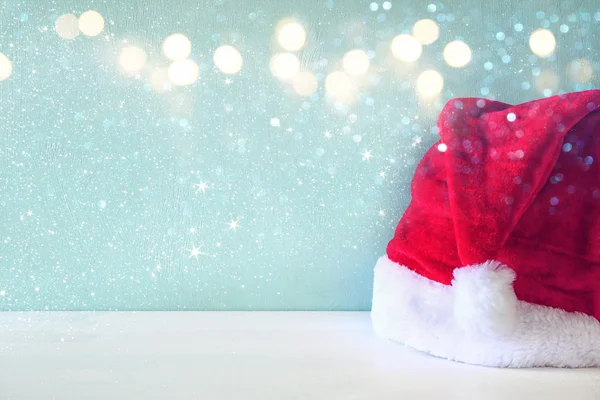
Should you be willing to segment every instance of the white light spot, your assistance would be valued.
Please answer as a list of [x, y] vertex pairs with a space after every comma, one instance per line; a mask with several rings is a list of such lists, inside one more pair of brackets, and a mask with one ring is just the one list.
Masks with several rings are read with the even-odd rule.
[[288, 51], [298, 51], [303, 47], [306, 41], [307, 35], [306, 31], [300, 23], [292, 19], [284, 19], [278, 23], [276, 30], [277, 41], [282, 48]]
[[231, 220], [231, 222], [228, 222], [227, 225], [229, 225], [229, 230], [234, 230], [235, 233], [240, 226], [238, 220]]
[[75, 15], [71, 14], [64, 14], [57, 18], [55, 22], [55, 31], [61, 38], [66, 39], [73, 39], [78, 36], [79, 32], [79, 20]]
[[345, 54], [342, 60], [342, 64], [344, 69], [348, 74], [356, 76], [363, 75], [367, 73], [370, 65], [370, 60], [367, 54], [362, 50], [351, 50]]
[[169, 60], [176, 61], [186, 59], [191, 53], [191, 42], [185, 35], [178, 33], [169, 36], [164, 40], [162, 48], [164, 54]]
[[98, 36], [104, 30], [104, 26], [105, 22], [101, 14], [93, 10], [89, 10], [80, 15], [78, 21], [78, 25], [79, 29], [84, 35], [93, 37]]
[[13, 67], [12, 68], [12, 63], [8, 57], [2, 53], [0, 53], [0, 81], [2, 81], [10, 77], [12, 73]]
[[459, 40], [448, 43], [446, 46], [443, 53], [444, 58], [447, 64], [453, 67], [458, 68], [466, 66], [471, 60], [472, 52], [469, 46], [465, 43]]
[[197, 80], [199, 76], [199, 66], [193, 61], [188, 59], [173, 62], [169, 67], [168, 72], [168, 76], [170, 80], [174, 85], [181, 86], [185, 86], [193, 84]]
[[107, 204], [105, 200], [101, 200], [98, 202], [98, 206], [100, 209], [104, 209], [106, 207], [106, 203]]
[[356, 87], [354, 83], [348, 75], [345, 72], [337, 71], [328, 75], [325, 81], [325, 86], [327, 93], [335, 99], [344, 102], [351, 102], [356, 94]]
[[270, 69], [273, 75], [278, 79], [286, 81], [291, 79], [299, 73], [300, 69], [300, 63], [298, 59], [294, 54], [290, 53], [280, 53], [273, 56], [270, 61]]
[[434, 21], [430, 19], [422, 19], [415, 23], [413, 27], [412, 34], [417, 41], [424, 45], [430, 44], [434, 42], [438, 39], [439, 35], [439, 28], [438, 24]]
[[589, 82], [593, 76], [594, 70], [593, 66], [591, 62], [585, 59], [578, 59], [570, 62], [567, 67], [567, 74], [570, 79], [575, 82], [580, 84]]
[[447, 151], [447, 145], [442, 143], [437, 146], [438, 151], [439, 151], [443, 153]]
[[538, 29], [532, 33], [529, 40], [529, 44], [530, 48], [534, 54], [540, 57], [545, 58], [551, 55], [554, 51], [556, 47], [556, 40], [552, 32], [546, 29]]
[[119, 64], [124, 71], [128, 73], [138, 73], [143, 69], [146, 64], [147, 60], [147, 56], [145, 52], [140, 48], [135, 46], [130, 46], [122, 49], [119, 56]]
[[310, 96], [315, 93], [318, 87], [318, 82], [316, 77], [312, 72], [304, 71], [297, 74], [293, 79], [293, 87], [296, 93], [301, 96], [306, 97]]
[[407, 62], [414, 62], [421, 56], [422, 52], [422, 45], [412, 35], [402, 34], [397, 36], [392, 40], [391, 45], [391, 50], [394, 57], [402, 61]]
[[516, 119], [516, 115], [513, 113], [508, 113], [507, 116], [507, 120], [510, 122], [514, 122]]
[[444, 82], [443, 78], [440, 73], [434, 70], [427, 70], [421, 73], [417, 79], [416, 86], [418, 94], [423, 97], [428, 98], [436, 96], [442, 92], [444, 86]]
[[239, 51], [233, 47], [228, 45], [217, 48], [212, 59], [219, 70], [226, 74], [235, 74], [239, 72], [242, 68], [243, 63], [243, 59]]
[[554, 71], [550, 70], [544, 70], [537, 76], [535, 78], [534, 84], [537, 91], [541, 93], [548, 91], [548, 93], [553, 93], [557, 92], [560, 86], [560, 79], [558, 75]]
[[271, 118], [270, 123], [272, 127], [280, 127], [280, 120], [277, 118]]
[[168, 76], [168, 68], [155, 68], [150, 75], [149, 80], [153, 90], [158, 93], [162, 93], [170, 90], [172, 86]]

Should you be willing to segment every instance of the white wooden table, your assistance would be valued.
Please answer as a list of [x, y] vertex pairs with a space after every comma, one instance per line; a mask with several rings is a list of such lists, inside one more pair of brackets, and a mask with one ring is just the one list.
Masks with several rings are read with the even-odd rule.
[[0, 313], [0, 399], [24, 400], [31, 399], [103, 399], [373, 399], [461, 399], [545, 399], [600, 400], [600, 369], [574, 370], [543, 369], [529, 370], [502, 370], [469, 366], [434, 358], [377, 338], [372, 335], [368, 313], [210, 312], [74, 313]]

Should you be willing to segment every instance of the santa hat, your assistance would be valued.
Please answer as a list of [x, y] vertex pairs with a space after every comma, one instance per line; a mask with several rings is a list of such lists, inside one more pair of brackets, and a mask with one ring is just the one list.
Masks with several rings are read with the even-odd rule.
[[600, 367], [600, 168], [600, 89], [555, 96], [514, 106], [496, 101], [474, 98], [453, 99], [444, 106], [437, 124], [441, 140], [428, 151], [418, 165], [411, 185], [412, 201], [402, 217], [383, 257], [376, 263], [371, 318], [375, 331], [382, 336], [436, 356], [466, 363], [499, 367]]

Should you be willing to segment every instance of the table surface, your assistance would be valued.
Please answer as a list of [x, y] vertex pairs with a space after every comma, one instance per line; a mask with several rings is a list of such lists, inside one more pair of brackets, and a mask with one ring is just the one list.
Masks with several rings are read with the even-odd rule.
[[24, 400], [29, 399], [353, 399], [557, 399], [600, 400], [600, 369], [567, 370], [555, 369], [512, 370], [477, 367], [441, 360], [375, 337], [372, 333], [368, 313], [340, 312], [146, 312], [137, 313], [70, 312], [66, 313], [0, 313], [0, 399]]

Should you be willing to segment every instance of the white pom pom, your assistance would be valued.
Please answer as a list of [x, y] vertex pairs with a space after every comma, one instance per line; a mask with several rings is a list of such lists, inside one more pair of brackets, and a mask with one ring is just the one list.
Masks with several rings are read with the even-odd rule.
[[454, 313], [457, 323], [467, 332], [495, 337], [509, 334], [514, 330], [517, 320], [517, 314], [518, 300], [513, 288], [513, 283], [516, 276], [514, 271], [498, 262], [490, 261], [483, 264], [459, 268], [454, 271], [454, 279], [452, 283], [454, 298]]

